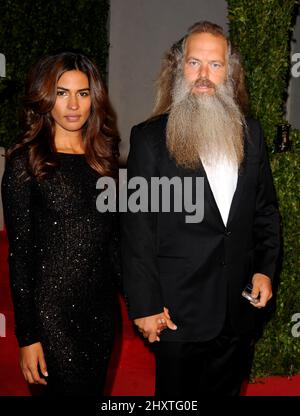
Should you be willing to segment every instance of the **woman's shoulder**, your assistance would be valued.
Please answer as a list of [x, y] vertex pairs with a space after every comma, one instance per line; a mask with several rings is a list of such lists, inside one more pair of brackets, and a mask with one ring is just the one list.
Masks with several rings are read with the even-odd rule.
[[11, 153], [9, 150], [5, 156], [5, 170], [14, 175], [19, 176], [23, 175], [28, 176], [28, 149], [23, 147], [22, 148], [13, 150]]
[[6, 162], [7, 163], [11, 165], [20, 166], [24, 166], [27, 164], [28, 160], [28, 156], [29, 152], [27, 147], [21, 147], [23, 148], [18, 148], [8, 149], [5, 156]]

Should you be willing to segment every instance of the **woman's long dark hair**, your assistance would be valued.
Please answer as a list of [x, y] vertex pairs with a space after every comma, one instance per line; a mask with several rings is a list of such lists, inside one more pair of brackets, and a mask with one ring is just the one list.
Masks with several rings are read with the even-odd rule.
[[91, 97], [91, 113], [84, 127], [83, 136], [87, 161], [92, 168], [102, 175], [116, 177], [118, 170], [118, 150], [119, 136], [116, 125], [115, 115], [110, 104], [107, 92], [97, 68], [88, 57], [80, 53], [66, 51], [46, 56], [40, 59], [29, 73], [27, 80], [24, 101], [23, 115], [21, 119], [22, 133], [18, 141], [7, 153], [8, 158], [24, 148], [28, 148], [28, 168], [31, 174], [40, 179], [50, 173], [60, 164], [57, 157], [54, 139], [55, 131], [55, 124], [51, 114], [57, 95], [56, 89], [59, 78], [67, 71], [78, 70], [84, 73], [88, 78]]

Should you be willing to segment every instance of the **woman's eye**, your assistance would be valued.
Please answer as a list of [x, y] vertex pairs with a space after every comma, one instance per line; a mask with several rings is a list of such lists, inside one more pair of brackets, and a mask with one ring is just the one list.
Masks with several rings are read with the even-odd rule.
[[66, 95], [66, 91], [57, 91], [57, 96], [62, 96]]
[[80, 95], [83, 97], [89, 96], [89, 92], [85, 91], [86, 92], [80, 92]]

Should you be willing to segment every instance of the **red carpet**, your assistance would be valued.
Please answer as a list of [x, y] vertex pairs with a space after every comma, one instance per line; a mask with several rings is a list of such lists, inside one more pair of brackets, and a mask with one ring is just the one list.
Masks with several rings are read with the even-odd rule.
[[[152, 396], [154, 391], [154, 359], [152, 353], [142, 339], [137, 335], [128, 319], [123, 301], [120, 298], [120, 304], [122, 319], [121, 327], [117, 334], [115, 345], [108, 374], [106, 389], [106, 394], [113, 396]], [[0, 396], [26, 396], [30, 395], [29, 389], [20, 372], [18, 361], [18, 346], [13, 331], [14, 324], [12, 306], [9, 290], [7, 260], [7, 244], [5, 232], [0, 232], [0, 313], [6, 317], [6, 337], [0, 337]], [[244, 395], [249, 396], [300, 396], [300, 375], [289, 377], [272, 377], [258, 380], [253, 384], [244, 385]]]

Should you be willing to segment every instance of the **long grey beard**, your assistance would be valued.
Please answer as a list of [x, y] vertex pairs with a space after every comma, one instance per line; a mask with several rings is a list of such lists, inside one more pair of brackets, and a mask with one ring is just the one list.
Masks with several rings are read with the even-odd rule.
[[171, 156], [175, 159], [177, 165], [190, 169], [195, 169], [199, 167], [200, 159], [204, 163], [212, 165], [223, 159], [236, 166], [240, 165], [244, 156], [244, 145], [243, 134], [244, 118], [238, 106], [234, 100], [233, 89], [229, 82], [215, 87], [215, 93], [211, 95], [205, 94], [197, 94], [191, 92], [192, 88], [182, 76], [178, 78], [173, 91], [173, 103], [171, 108], [167, 125], [167, 147]]

